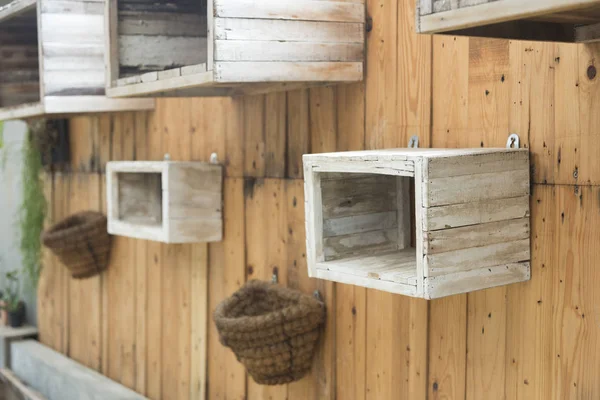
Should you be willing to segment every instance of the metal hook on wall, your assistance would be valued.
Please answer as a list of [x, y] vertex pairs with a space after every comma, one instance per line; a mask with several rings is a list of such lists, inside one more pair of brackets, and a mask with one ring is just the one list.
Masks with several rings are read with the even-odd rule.
[[508, 148], [513, 148], [518, 149], [520, 146], [520, 139], [518, 135], [519, 134], [514, 133], [509, 135], [506, 146]]

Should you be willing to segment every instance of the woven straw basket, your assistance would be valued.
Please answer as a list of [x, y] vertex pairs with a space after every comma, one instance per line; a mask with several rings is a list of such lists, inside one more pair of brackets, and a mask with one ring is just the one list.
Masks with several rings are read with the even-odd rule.
[[73, 278], [82, 279], [98, 274], [108, 266], [111, 244], [111, 239], [107, 231], [107, 219], [102, 213], [91, 211], [85, 211], [73, 215], [57, 223], [42, 234], [42, 243], [51, 250], [71, 272]]
[[214, 319], [223, 345], [230, 347], [257, 383], [268, 385], [283, 384], [301, 379], [311, 368], [313, 357], [320, 334], [320, 329], [325, 317], [325, 308], [323, 303], [308, 295], [269, 283], [258, 281], [249, 281], [229, 298], [218, 305], [214, 313]]

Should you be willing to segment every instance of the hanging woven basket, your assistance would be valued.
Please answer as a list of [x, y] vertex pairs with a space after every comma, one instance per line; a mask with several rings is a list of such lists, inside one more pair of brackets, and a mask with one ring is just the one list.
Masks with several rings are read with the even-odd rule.
[[325, 308], [323, 303], [308, 295], [270, 283], [258, 281], [249, 281], [230, 297], [218, 305], [214, 313], [214, 318], [222, 344], [232, 349], [239, 361], [243, 363], [254, 380], [259, 384], [272, 385], [283, 384], [301, 379], [311, 368], [313, 357], [325, 317]]
[[108, 266], [111, 244], [111, 238], [107, 231], [107, 219], [102, 213], [91, 211], [85, 211], [70, 216], [51, 227], [41, 235], [43, 244], [51, 250], [71, 272], [73, 278], [82, 279], [98, 274]]

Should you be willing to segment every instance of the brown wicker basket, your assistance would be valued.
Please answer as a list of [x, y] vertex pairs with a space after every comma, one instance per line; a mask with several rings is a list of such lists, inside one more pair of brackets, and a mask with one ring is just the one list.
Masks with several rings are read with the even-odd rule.
[[107, 267], [109, 261], [111, 245], [111, 238], [107, 231], [107, 219], [102, 213], [93, 211], [85, 211], [73, 215], [57, 223], [42, 234], [42, 243], [51, 250], [71, 272], [73, 278], [82, 279], [98, 274]]
[[249, 281], [230, 297], [218, 305], [214, 313], [214, 319], [223, 345], [230, 347], [257, 383], [268, 385], [283, 384], [301, 379], [311, 368], [313, 357], [320, 334], [320, 329], [325, 317], [325, 308], [323, 303], [308, 295], [270, 283], [258, 281]]

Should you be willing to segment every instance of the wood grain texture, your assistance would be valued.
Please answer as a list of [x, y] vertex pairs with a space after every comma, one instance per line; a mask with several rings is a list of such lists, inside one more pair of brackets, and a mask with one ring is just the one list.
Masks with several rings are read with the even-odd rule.
[[[145, 113], [148, 128], [126, 122], [120, 114], [106, 114], [96, 120], [72, 122], [73, 135], [87, 136], [98, 130], [98, 145], [90, 149], [92, 138], [76, 137], [71, 174], [85, 173], [94, 157], [101, 172], [107, 160], [125, 157], [119, 149], [132, 147], [123, 140], [122, 131], [134, 132], [136, 153], [160, 161], [166, 151], [179, 158], [206, 161], [213, 150], [225, 164], [225, 242], [209, 246], [209, 312], [243, 283], [247, 272], [246, 251], [257, 242], [254, 225], [246, 228], [244, 181], [264, 177], [266, 168], [251, 170], [252, 144], [264, 143], [264, 148], [280, 149], [285, 136], [285, 163], [273, 162], [270, 171], [286, 178], [285, 223], [278, 229], [286, 242], [285, 283], [306, 289], [315, 285], [326, 293], [329, 307], [326, 341], [320, 345], [319, 362], [307, 380], [287, 387], [287, 398], [395, 399], [409, 393], [416, 399], [471, 399], [505, 397], [509, 399], [596, 399], [600, 394], [597, 382], [598, 311], [596, 258], [598, 179], [597, 147], [599, 79], [589, 79], [587, 70], [598, 59], [599, 45], [563, 47], [543, 42], [474, 40], [450, 36], [419, 36], [410, 29], [414, 0], [395, 2], [367, 3], [375, 27], [368, 33], [369, 47], [366, 83], [286, 92], [285, 130], [268, 145], [260, 133], [255, 141], [244, 126], [244, 99], [159, 99], [156, 113]], [[304, 228], [288, 196], [302, 176], [300, 154], [404, 146], [412, 134], [419, 134], [422, 147], [502, 147], [510, 130], [519, 133], [523, 145], [530, 149], [533, 190], [531, 200], [531, 281], [496, 289], [425, 302], [354, 286], [313, 280], [302, 276], [302, 249], [295, 234]], [[163, 313], [163, 302], [168, 301], [163, 276], [172, 265], [164, 262], [165, 246], [146, 241], [146, 265], [137, 265], [136, 288], [141, 267], [147, 272], [146, 351], [146, 396], [161, 399], [163, 383], [171, 386], [173, 374], [163, 381], [163, 327], [180, 321]], [[63, 267], [46, 262], [38, 291], [40, 338], [45, 343], [66, 353], [69, 347], [69, 334], [80, 330], [70, 327], [69, 282]], [[230, 351], [220, 345], [213, 322], [209, 320], [207, 398], [240, 400], [249, 394], [245, 372]], [[53, 217], [68, 213], [66, 198], [72, 195], [62, 174], [46, 177]], [[114, 343], [125, 343], [130, 333], [102, 325], [102, 365], [112, 363], [107, 356]], [[105, 291], [118, 285], [107, 272], [102, 278], [102, 319], [119, 310]], [[140, 377], [142, 359], [136, 350], [135, 377]], [[260, 214], [268, 206], [250, 205], [251, 214]], [[268, 111], [259, 107], [248, 119]], [[141, 310], [138, 291], [134, 310]], [[571, 112], [576, 102], [577, 95], [579, 114]], [[572, 176], [575, 164], [578, 168], [578, 180]], [[176, 397], [188, 399], [179, 389]]]

